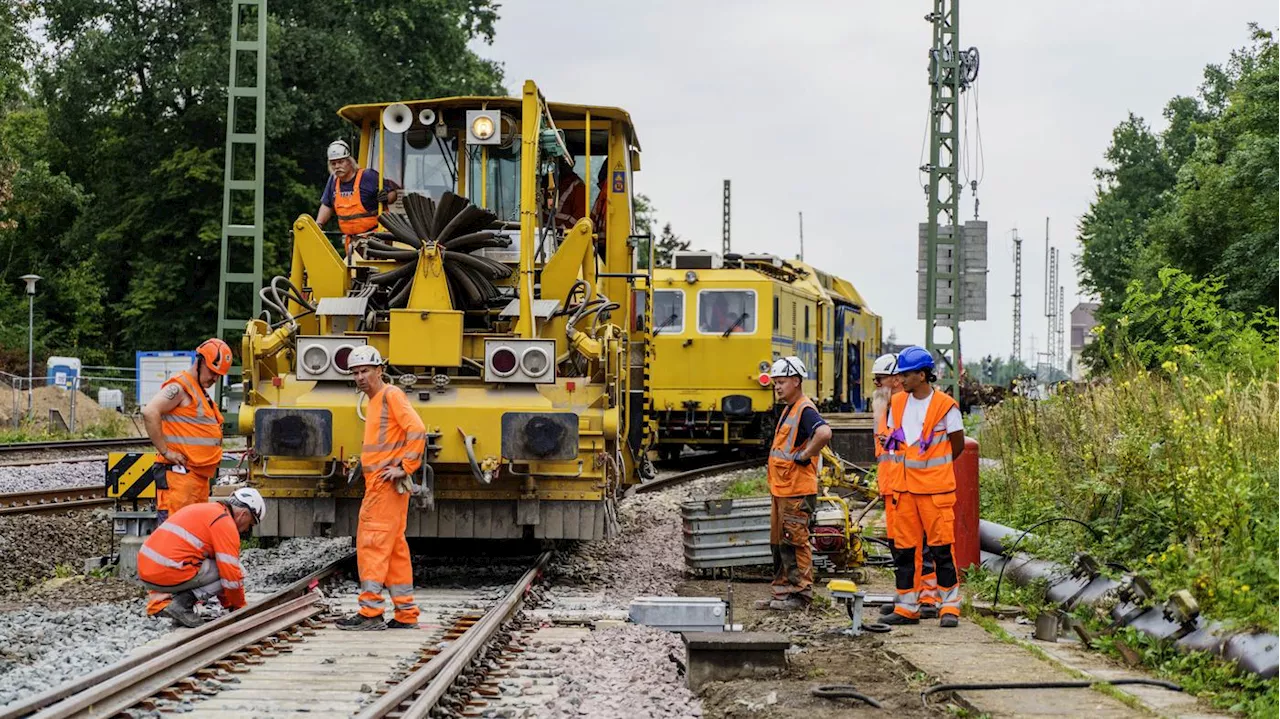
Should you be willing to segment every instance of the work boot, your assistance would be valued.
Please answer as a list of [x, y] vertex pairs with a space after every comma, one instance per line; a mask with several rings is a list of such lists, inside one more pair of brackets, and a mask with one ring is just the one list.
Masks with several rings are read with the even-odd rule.
[[196, 628], [203, 624], [204, 620], [194, 612], [195, 598], [193, 593], [188, 591], [174, 595], [169, 605], [164, 608], [161, 613], [172, 619], [175, 625], [190, 628]]
[[918, 625], [920, 620], [917, 618], [911, 618], [895, 612], [883, 619], [881, 623], [893, 626]]
[[358, 614], [336, 621], [335, 626], [340, 630], [362, 631], [381, 630], [388, 628], [382, 616], [370, 617]]
[[886, 616], [894, 613], [894, 606], [891, 602], [887, 604], [883, 604], [879, 606], [879, 614], [882, 616]]
[[417, 622], [411, 623], [402, 622], [396, 618], [386, 624], [386, 628], [391, 629], [417, 629], [419, 625]]
[[952, 614], [948, 614], [941, 616], [939, 624], [941, 627], [948, 628], [954, 628], [958, 626], [959, 622], [958, 617]]
[[931, 604], [922, 604], [920, 612], [920, 619], [931, 619], [938, 618], [939, 614], [938, 606]]
[[759, 600], [755, 600], [752, 604], [752, 608], [756, 610], [769, 610], [773, 601], [777, 601], [772, 599], [761, 599]]
[[769, 609], [775, 611], [781, 611], [786, 612], [799, 611], [807, 609], [808, 604], [802, 600], [793, 596], [783, 600], [774, 600], [769, 603]]

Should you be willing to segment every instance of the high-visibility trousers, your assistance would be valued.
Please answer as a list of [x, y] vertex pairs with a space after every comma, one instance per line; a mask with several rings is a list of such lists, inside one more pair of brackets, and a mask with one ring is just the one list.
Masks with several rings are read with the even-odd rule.
[[770, 543], [774, 566], [774, 575], [771, 586], [774, 599], [783, 600], [793, 597], [807, 603], [812, 600], [813, 571], [812, 552], [809, 540], [809, 524], [815, 510], [816, 498], [813, 494], [793, 497], [771, 497], [771, 520]]
[[418, 622], [419, 609], [414, 601], [412, 568], [408, 543], [402, 531], [366, 529], [362, 526], [357, 529], [357, 560], [361, 589], [359, 597], [359, 614], [369, 617], [381, 617], [385, 612], [384, 590], [388, 591], [392, 598], [395, 620], [411, 624]]
[[[940, 602], [935, 565], [932, 553], [928, 551], [917, 551], [914, 556], [915, 576], [915, 589], [920, 604], [937, 606]], [[893, 500], [894, 494], [883, 495], [885, 532], [886, 536], [893, 544], [897, 553], [896, 542], [894, 538], [894, 523], [893, 519], [896, 512], [897, 502]]]
[[[952, 546], [954, 539], [954, 507], [956, 499], [955, 492], [929, 495], [897, 492], [890, 499], [894, 505], [893, 536], [895, 547], [902, 561], [896, 562], [895, 583], [898, 595], [895, 608], [895, 612], [911, 617], [918, 616], [919, 605], [925, 602], [924, 595], [936, 592], [939, 614], [959, 614], [960, 600], [957, 575]], [[921, 579], [912, 576], [905, 563], [908, 552], [913, 563], [921, 561], [920, 554], [930, 554], [936, 569], [935, 580], [930, 582]]]
[[165, 472], [168, 489], [156, 489], [156, 506], [159, 513], [158, 520], [161, 524], [170, 516], [186, 506], [209, 502], [211, 483], [217, 471], [217, 466], [194, 469], [188, 468], [187, 473], [179, 473], [170, 469]]

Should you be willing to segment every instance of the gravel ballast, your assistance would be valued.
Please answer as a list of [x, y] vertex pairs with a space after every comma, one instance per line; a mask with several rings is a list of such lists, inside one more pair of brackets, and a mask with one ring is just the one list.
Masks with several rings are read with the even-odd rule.
[[28, 492], [77, 487], [101, 487], [104, 481], [105, 471], [105, 461], [82, 461], [80, 462], [61, 462], [45, 464], [0, 467], [0, 493]]
[[38, 584], [54, 576], [60, 566], [72, 574], [81, 572], [84, 558], [107, 555], [110, 551], [112, 538], [109, 514], [105, 509], [67, 511], [59, 514], [13, 515], [0, 517], [0, 598]]

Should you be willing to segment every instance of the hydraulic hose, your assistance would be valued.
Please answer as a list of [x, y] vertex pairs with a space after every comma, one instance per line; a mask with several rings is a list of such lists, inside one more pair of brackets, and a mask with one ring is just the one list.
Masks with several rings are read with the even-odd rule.
[[852, 698], [863, 702], [877, 709], [883, 709], [882, 704], [875, 699], [857, 691], [853, 685], [822, 685], [811, 688], [811, 695], [818, 698], [831, 699]]
[[1014, 682], [974, 683], [956, 683], [935, 685], [921, 692], [922, 705], [928, 707], [928, 696], [935, 693], [950, 691], [973, 691], [996, 690], [1088, 688], [1102, 684], [1115, 686], [1126, 685], [1142, 685], [1158, 687], [1178, 692], [1184, 691], [1180, 685], [1165, 680], [1141, 678], [1107, 680], [1103, 679], [1070, 681]]
[[1099, 538], [1100, 533], [1089, 524], [1070, 517], [1054, 517], [1036, 523], [1024, 531], [1007, 551], [1009, 559], [1001, 567], [998, 577], [993, 597], [992, 606], [993, 611], [999, 607], [998, 600], [1004, 572], [1011, 562], [1017, 547], [1025, 537], [1029, 535], [1031, 531], [1041, 526], [1055, 522], [1066, 521], [1078, 524], [1091, 532], [1095, 540]]

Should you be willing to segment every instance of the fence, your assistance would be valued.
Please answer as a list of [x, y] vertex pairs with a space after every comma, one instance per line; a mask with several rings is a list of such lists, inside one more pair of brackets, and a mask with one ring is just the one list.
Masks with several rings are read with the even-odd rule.
[[25, 428], [33, 434], [52, 434], [87, 433], [100, 436], [117, 436], [140, 435], [145, 433], [136, 400], [136, 378], [123, 376], [133, 368], [87, 367], [81, 369], [104, 373], [62, 377], [61, 382], [45, 377], [24, 377], [0, 372], [0, 425], [15, 430]]

